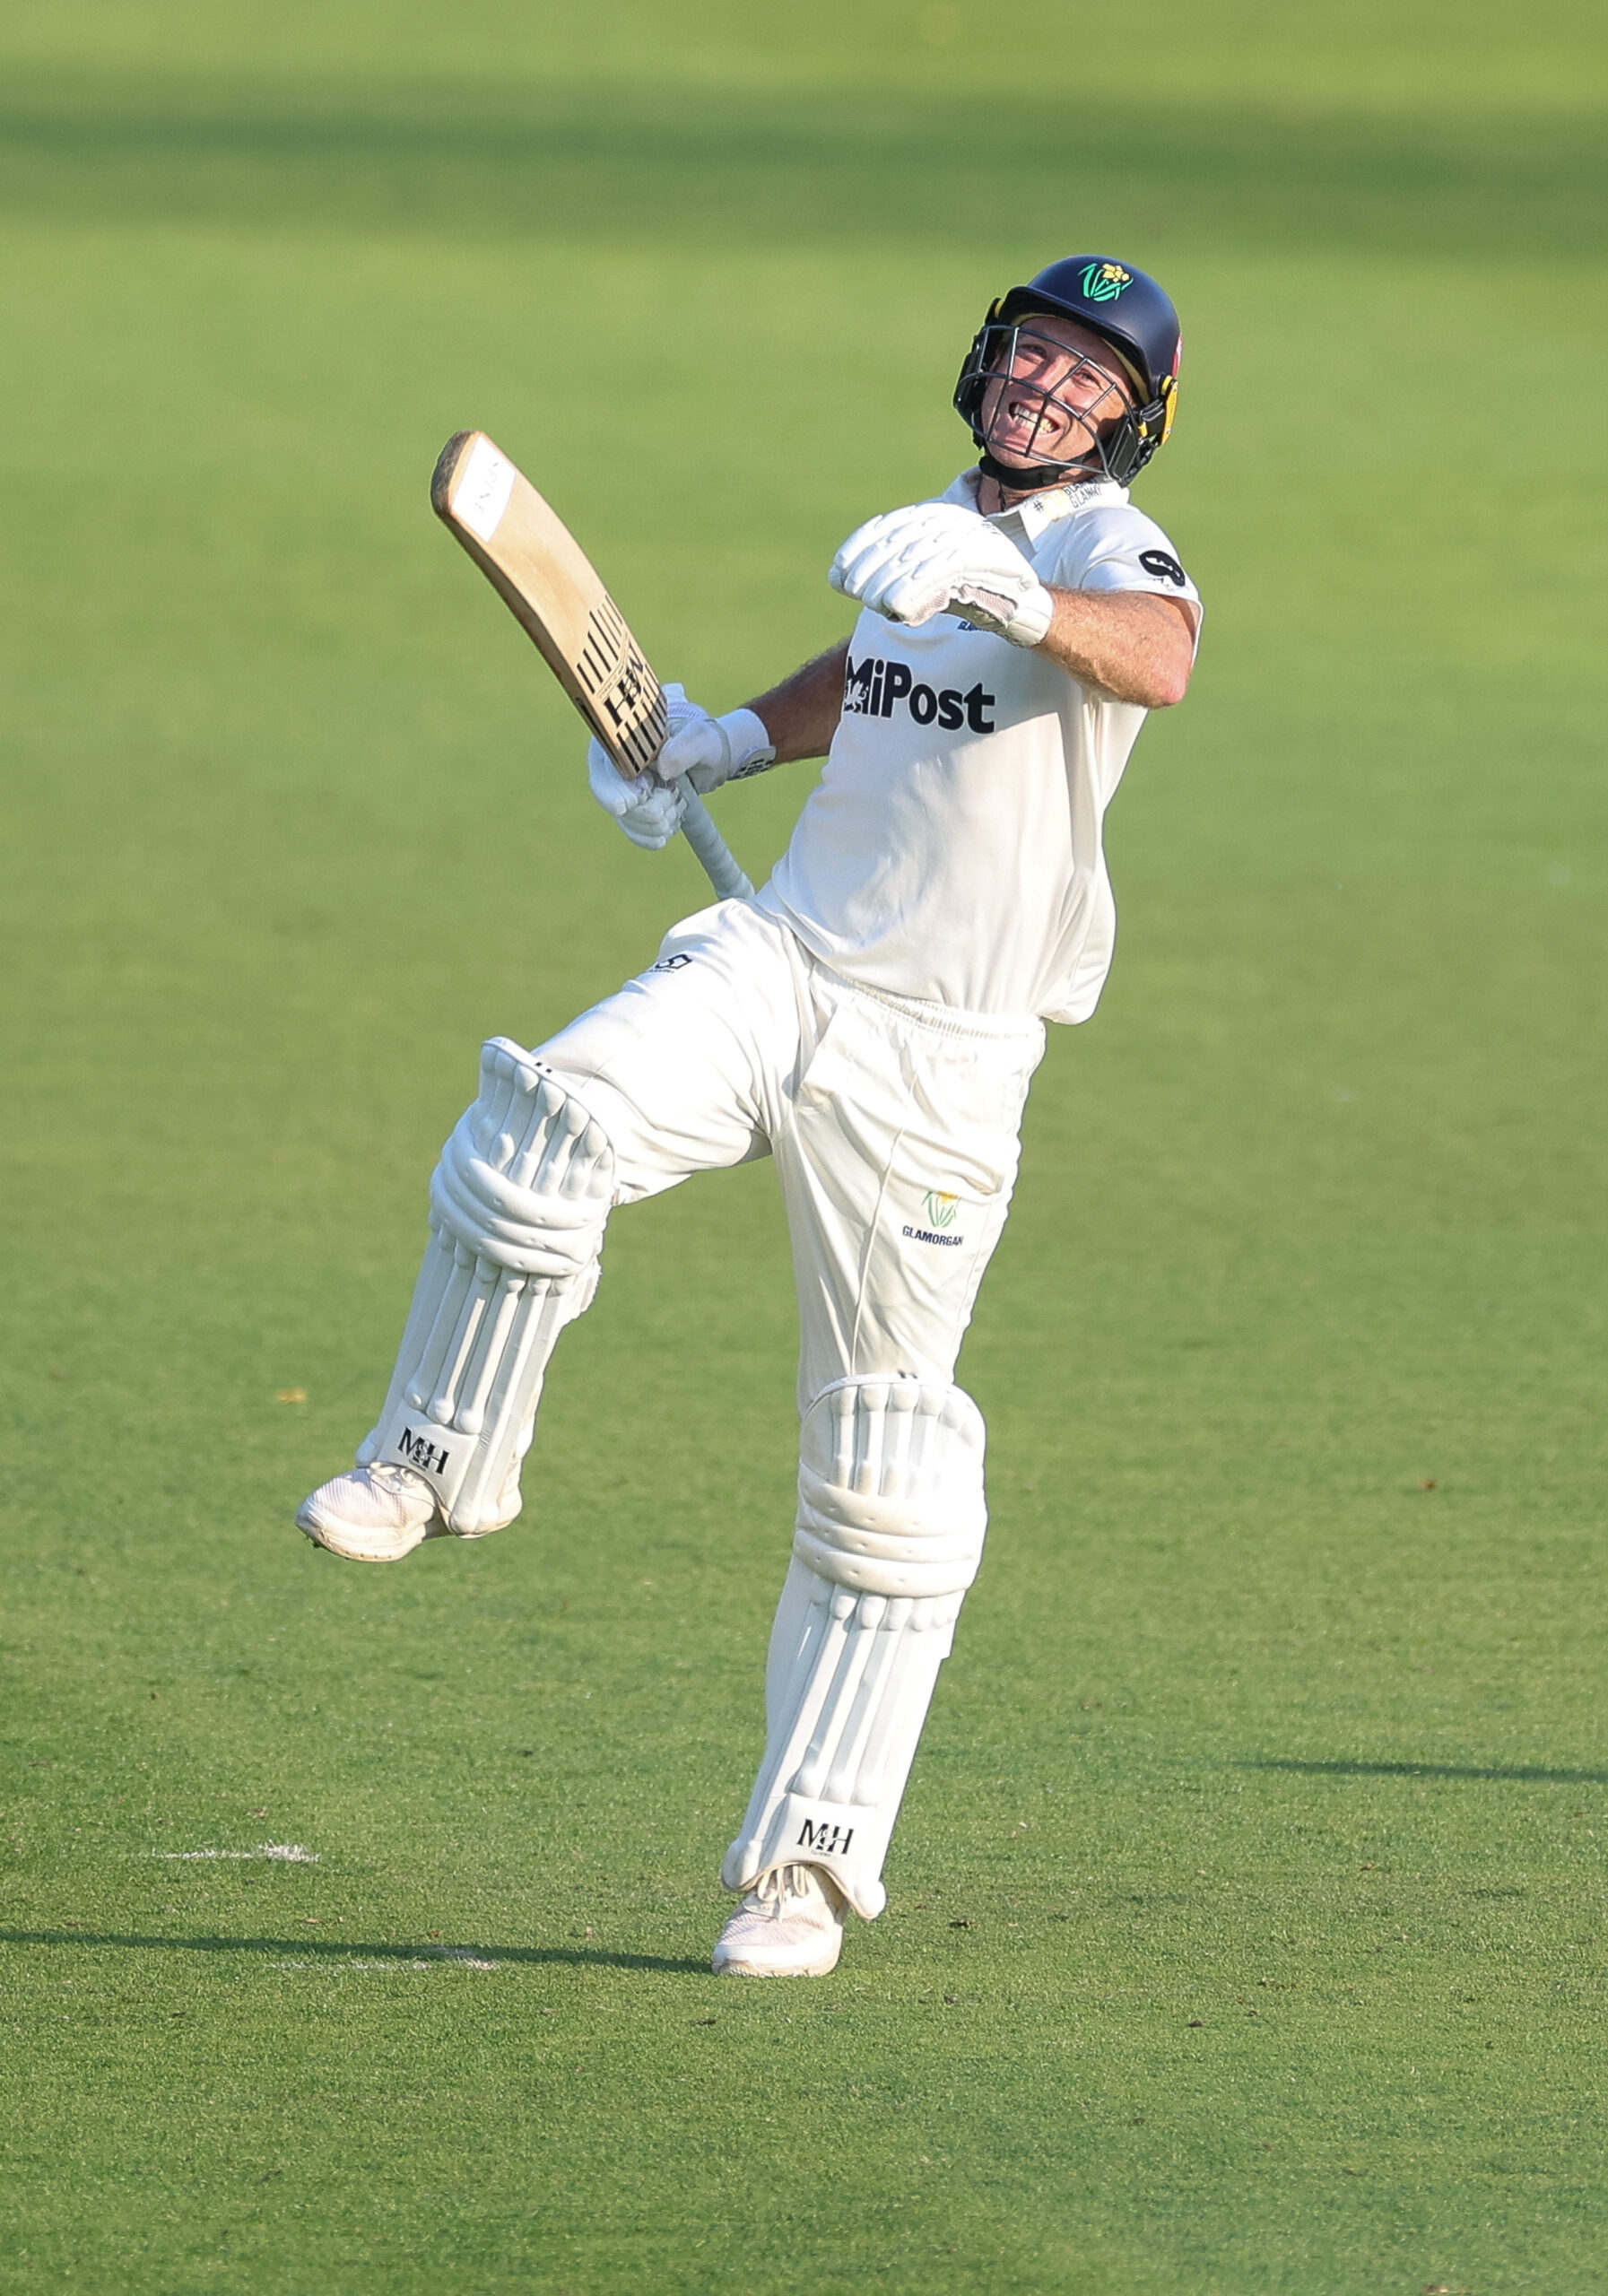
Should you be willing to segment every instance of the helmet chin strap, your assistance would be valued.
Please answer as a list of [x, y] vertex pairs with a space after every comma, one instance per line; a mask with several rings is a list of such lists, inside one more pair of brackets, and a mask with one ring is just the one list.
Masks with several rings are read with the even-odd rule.
[[1104, 478], [1107, 474], [1103, 469], [1084, 465], [1040, 465], [1023, 467], [1003, 465], [986, 448], [979, 457], [978, 469], [1004, 490], [1016, 492], [1030, 492], [1051, 487], [1086, 483]]

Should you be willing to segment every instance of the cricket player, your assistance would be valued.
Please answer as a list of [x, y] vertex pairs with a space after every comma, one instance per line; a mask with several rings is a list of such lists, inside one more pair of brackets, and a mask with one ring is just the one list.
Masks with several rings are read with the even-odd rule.
[[561, 1328], [591, 1303], [609, 1213], [709, 1169], [773, 1157], [788, 1215], [801, 1323], [799, 1499], [793, 1547], [769, 1648], [766, 1752], [722, 1877], [740, 1901], [714, 1951], [717, 1973], [818, 1976], [836, 1965], [847, 1909], [869, 1920], [885, 1906], [882, 1867], [920, 1733], [985, 1539], [984, 1423], [954, 1377], [957, 1354], [1012, 1197], [1025, 1096], [1050, 1022], [1080, 1022], [1092, 1013], [1112, 958], [1116, 911], [1101, 849], [1102, 821], [1148, 709], [1180, 701], [1192, 672], [1201, 604], [1172, 544], [1126, 491], [1171, 428], [1181, 344], [1173, 305], [1145, 273], [1097, 255], [1061, 259], [993, 304], [965, 359], [953, 398], [981, 457], [938, 497], [874, 517], [843, 543], [828, 578], [862, 610], [850, 638], [747, 705], [715, 717], [671, 688], [671, 733], [652, 770], [628, 782], [593, 743], [590, 786], [635, 843], [660, 848], [677, 832], [685, 796], [792, 760], [827, 759], [773, 878], [751, 900], [724, 900], [674, 927], [649, 969], [535, 1051], [501, 1038], [483, 1048], [480, 1093], [448, 1140], [431, 1185], [430, 1236], [387, 1403], [352, 1470], [321, 1487], [296, 1518], [313, 1541], [352, 1560], [395, 1561], [429, 1536], [481, 1537], [515, 1518], [545, 1367]]

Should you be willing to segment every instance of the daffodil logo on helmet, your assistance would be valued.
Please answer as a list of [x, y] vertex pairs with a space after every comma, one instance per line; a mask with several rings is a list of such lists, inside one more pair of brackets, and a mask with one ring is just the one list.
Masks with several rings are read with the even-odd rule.
[[1109, 261], [1102, 263], [1091, 263], [1085, 267], [1081, 281], [1082, 293], [1094, 302], [1115, 301], [1133, 282], [1133, 274], [1119, 265]]

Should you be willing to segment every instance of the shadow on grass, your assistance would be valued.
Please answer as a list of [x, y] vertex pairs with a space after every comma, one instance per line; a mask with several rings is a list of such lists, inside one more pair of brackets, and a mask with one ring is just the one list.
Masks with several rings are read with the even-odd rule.
[[1240, 1768], [1326, 1776], [1386, 1777], [1528, 1783], [1608, 1784], [1608, 1771], [1525, 1766], [1481, 1766], [1410, 1761], [1313, 1761], [1272, 1758], [1242, 1762]]
[[674, 1958], [589, 1948], [372, 1944], [319, 1939], [161, 1935], [66, 1931], [0, 1929], [0, 1945], [84, 1946], [155, 1951], [274, 1954], [338, 1961], [391, 1961], [402, 1966], [430, 1960], [448, 1966], [470, 1961], [534, 1966], [604, 1967], [670, 1974], [708, 1974], [708, 1961], [688, 1957]]

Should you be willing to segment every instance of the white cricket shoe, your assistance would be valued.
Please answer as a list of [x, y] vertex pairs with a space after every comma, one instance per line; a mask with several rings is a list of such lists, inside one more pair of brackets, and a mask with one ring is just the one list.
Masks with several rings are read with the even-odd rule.
[[714, 1950], [711, 1965], [715, 1973], [751, 1977], [817, 1976], [829, 1973], [837, 1964], [841, 1948], [845, 1915], [844, 1902], [833, 1884], [816, 1868], [806, 1864], [792, 1864], [769, 1871], [742, 1900], [727, 1923]]
[[434, 1493], [422, 1477], [407, 1467], [382, 1464], [354, 1469], [326, 1483], [304, 1501], [296, 1515], [296, 1524], [314, 1543], [349, 1560], [387, 1561], [405, 1557], [440, 1523]]

